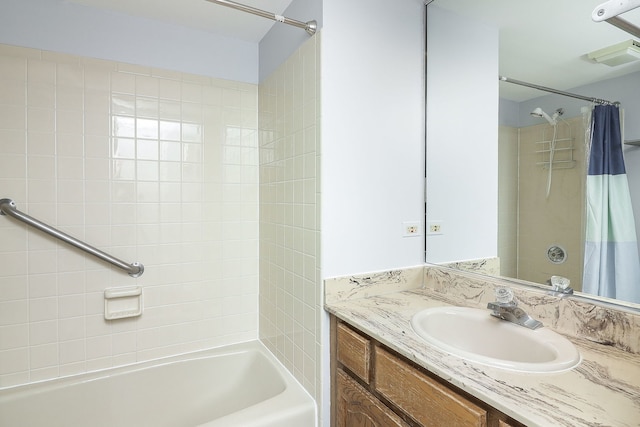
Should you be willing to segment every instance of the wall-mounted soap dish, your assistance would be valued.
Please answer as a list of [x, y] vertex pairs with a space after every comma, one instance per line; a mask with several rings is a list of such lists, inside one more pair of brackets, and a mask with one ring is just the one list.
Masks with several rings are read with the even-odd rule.
[[104, 291], [105, 304], [104, 309], [104, 316], [106, 320], [112, 320], [140, 316], [142, 313], [142, 288], [139, 286], [108, 288]]

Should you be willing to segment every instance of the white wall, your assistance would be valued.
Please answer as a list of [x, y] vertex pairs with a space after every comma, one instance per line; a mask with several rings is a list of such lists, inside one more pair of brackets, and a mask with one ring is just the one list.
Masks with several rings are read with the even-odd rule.
[[440, 9], [433, 5], [428, 7], [427, 32], [427, 221], [442, 221], [442, 235], [427, 236], [427, 261], [442, 262], [497, 256], [497, 189], [498, 93], [498, 30]]
[[66, 53], [185, 72], [250, 83], [258, 83], [258, 45], [201, 31], [84, 6], [61, 0], [2, 0], [0, 8], [0, 43]]
[[423, 222], [424, 200], [423, 178], [424, 174], [424, 45], [423, 2], [418, 0], [350, 0], [324, 0], [322, 44], [322, 244], [323, 278], [419, 264], [423, 262], [423, 237], [402, 237], [402, 222], [407, 221]]
[[500, 98], [499, 103], [499, 120], [498, 122], [500, 126], [519, 127], [519, 111], [520, 105], [518, 102]]
[[[423, 264], [423, 237], [402, 238], [402, 222], [417, 221], [423, 230], [424, 204], [424, 8], [421, 0], [349, 0], [324, 0], [323, 11], [321, 85], [321, 121], [322, 125], [321, 172], [321, 253], [323, 278]], [[330, 402], [328, 315], [324, 316], [322, 328], [324, 350], [322, 367], [323, 377], [323, 402]], [[323, 425], [329, 426], [329, 404], [320, 408]]]

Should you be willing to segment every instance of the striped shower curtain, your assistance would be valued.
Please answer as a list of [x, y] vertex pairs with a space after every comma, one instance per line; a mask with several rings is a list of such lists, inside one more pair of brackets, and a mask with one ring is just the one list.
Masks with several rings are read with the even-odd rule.
[[619, 107], [612, 105], [597, 105], [593, 111], [591, 125], [591, 140], [586, 187], [586, 234], [583, 285], [583, 291], [592, 294], [640, 303], [640, 267], [634, 218], [622, 150]]

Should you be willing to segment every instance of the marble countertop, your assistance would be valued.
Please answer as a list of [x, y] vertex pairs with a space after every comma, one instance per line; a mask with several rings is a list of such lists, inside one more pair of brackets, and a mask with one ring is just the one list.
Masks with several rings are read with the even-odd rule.
[[426, 289], [412, 289], [353, 299], [329, 299], [325, 304], [326, 310], [392, 349], [442, 378], [524, 424], [533, 427], [565, 426], [569, 427], [592, 426], [640, 427], [640, 355], [584, 339], [567, 336], [578, 348], [583, 359], [578, 367], [566, 372], [547, 374], [514, 372], [470, 362], [444, 352], [422, 340], [413, 330], [410, 324], [412, 316], [424, 308], [452, 305]]

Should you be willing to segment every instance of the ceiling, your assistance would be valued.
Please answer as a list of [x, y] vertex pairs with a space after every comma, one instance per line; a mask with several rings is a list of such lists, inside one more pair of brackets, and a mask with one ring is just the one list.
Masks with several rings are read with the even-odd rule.
[[[258, 43], [275, 23], [275, 21], [202, 0], [66, 0], [72, 3], [108, 10], [133, 16], [155, 20], [221, 35], [254, 43]], [[283, 14], [286, 8], [291, 4], [292, 0], [238, 0], [239, 3], [276, 14]], [[306, 19], [292, 16], [290, 18], [306, 21]]]
[[[435, 0], [433, 5], [480, 21], [499, 28], [500, 44], [499, 73], [507, 77], [565, 91], [583, 85], [640, 71], [640, 61], [614, 67], [596, 63], [586, 57], [588, 53], [635, 37], [605, 22], [597, 23], [591, 20], [592, 11], [606, 0]], [[500, 83], [500, 97], [517, 101], [522, 101], [543, 95], [539, 91], [507, 83]], [[640, 7], [618, 16], [640, 27]]]
[[[595, 63], [586, 58], [586, 53], [633, 38], [631, 35], [607, 23], [596, 23], [591, 20], [591, 12], [605, 0], [435, 0], [433, 5], [475, 19], [500, 29], [500, 74], [515, 79], [562, 90], [566, 90], [605, 79], [617, 77], [640, 70], [640, 61], [615, 67]], [[258, 43], [274, 24], [274, 21], [202, 0], [66, 0], [75, 3], [205, 31], [254, 43]], [[501, 83], [501, 96], [516, 101], [522, 101], [540, 96], [542, 92], [507, 83]], [[237, 2], [281, 15], [293, 0], [237, 0]], [[640, 27], [640, 7], [619, 16]], [[304, 21], [306, 17], [290, 17]]]

